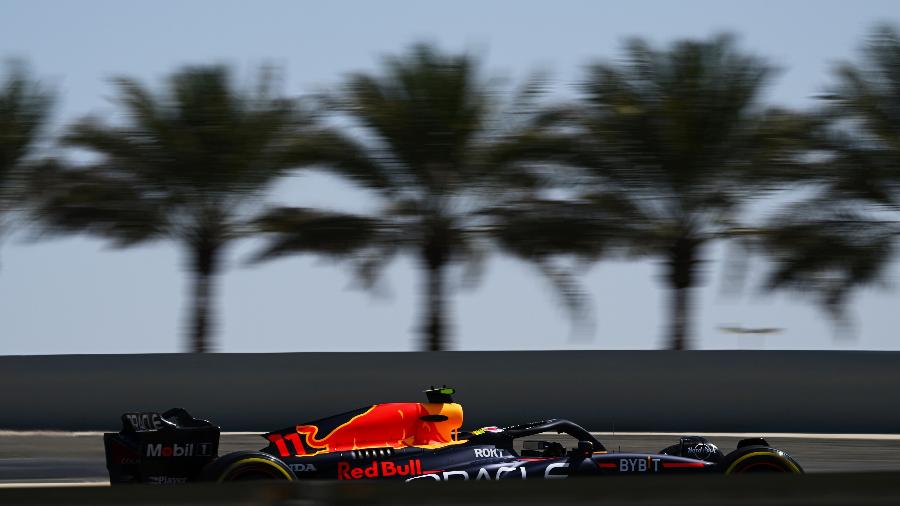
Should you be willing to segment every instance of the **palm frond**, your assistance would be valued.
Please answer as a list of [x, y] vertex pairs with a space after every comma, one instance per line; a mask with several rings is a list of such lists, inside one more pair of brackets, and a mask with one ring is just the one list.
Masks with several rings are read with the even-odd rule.
[[850, 294], [861, 287], [878, 283], [883, 279], [890, 260], [895, 253], [896, 241], [900, 233], [900, 223], [888, 221], [866, 212], [860, 206], [836, 205], [830, 201], [824, 206], [822, 201], [810, 200], [793, 205], [774, 218], [768, 226], [756, 234], [758, 249], [771, 260], [771, 267], [766, 277], [765, 289], [786, 289], [812, 295], [834, 316], [840, 315]]
[[334, 129], [322, 129], [308, 132], [296, 137], [284, 153], [286, 164], [308, 167], [313, 167], [334, 173], [367, 188], [373, 188], [386, 193], [394, 192], [399, 185], [387, 167], [364, 146], [356, 140]]
[[41, 223], [40, 230], [42, 234], [54, 235], [72, 233], [86, 233], [108, 239], [117, 247], [128, 247], [138, 243], [163, 237], [166, 232], [166, 216], [165, 203], [144, 194], [129, 180], [110, 176], [108, 172], [96, 167], [69, 169], [52, 162], [43, 164], [32, 176], [31, 205], [33, 215]]
[[383, 71], [380, 75], [356, 74], [349, 77], [344, 87], [342, 110], [347, 112], [372, 134], [385, 149], [372, 155], [381, 158], [380, 163], [396, 172], [395, 178], [436, 193], [442, 192], [480, 174], [470, 170], [469, 158], [480, 137], [485, 132], [492, 106], [487, 81], [479, 76], [477, 60], [469, 55], [444, 54], [429, 46], [417, 44], [401, 57], [389, 57], [384, 60]]
[[6, 66], [6, 74], [0, 86], [0, 194], [6, 185], [11, 185], [14, 181], [7, 179], [10, 174], [29, 153], [45, 126], [54, 102], [54, 94], [47, 88], [31, 77], [24, 63], [13, 61]]
[[521, 258], [537, 261], [558, 256], [572, 256], [584, 259], [596, 260], [625, 244], [625, 233], [628, 222], [616, 220], [602, 208], [588, 203], [534, 199], [517, 204], [500, 206], [486, 211], [491, 217], [491, 234], [503, 250]]
[[314, 253], [335, 257], [344, 257], [353, 255], [373, 246], [383, 232], [383, 228], [377, 220], [357, 215], [293, 207], [283, 207], [270, 210], [254, 221], [255, 227], [263, 236], [266, 244], [259, 252], [253, 255], [251, 262], [259, 262], [290, 254]]

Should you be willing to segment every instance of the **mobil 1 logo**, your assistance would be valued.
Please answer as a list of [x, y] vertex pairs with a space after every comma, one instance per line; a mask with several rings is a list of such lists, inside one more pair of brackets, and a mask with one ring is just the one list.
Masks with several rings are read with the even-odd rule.
[[198, 441], [199, 442], [181, 443], [150, 443], [145, 445], [144, 456], [151, 458], [206, 457], [213, 457], [216, 450], [215, 443]]

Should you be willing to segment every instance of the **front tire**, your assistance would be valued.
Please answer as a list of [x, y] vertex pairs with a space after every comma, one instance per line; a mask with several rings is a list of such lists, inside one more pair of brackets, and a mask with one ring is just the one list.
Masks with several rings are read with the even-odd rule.
[[765, 473], [800, 474], [805, 473], [800, 465], [788, 454], [778, 449], [762, 446], [748, 446], [734, 451], [727, 455], [721, 464], [726, 475], [738, 474]]
[[281, 481], [291, 481], [297, 479], [285, 463], [273, 456], [259, 451], [240, 451], [225, 455], [208, 464], [202, 472], [202, 480], [207, 481], [223, 482], [242, 481], [274, 480]]

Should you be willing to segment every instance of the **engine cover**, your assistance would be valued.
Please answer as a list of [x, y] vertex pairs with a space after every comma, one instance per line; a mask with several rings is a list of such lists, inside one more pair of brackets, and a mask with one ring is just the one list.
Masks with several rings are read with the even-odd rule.
[[676, 456], [718, 463], [724, 458], [724, 454], [713, 444], [703, 437], [699, 436], [682, 436], [677, 444], [668, 447], [660, 451], [660, 454]]

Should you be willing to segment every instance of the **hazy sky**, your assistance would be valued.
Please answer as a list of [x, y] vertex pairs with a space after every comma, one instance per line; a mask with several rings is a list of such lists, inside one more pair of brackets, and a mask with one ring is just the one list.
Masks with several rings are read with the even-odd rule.
[[[307, 1], [84, 1], [66, 2], [4, 0], [0, 5], [0, 58], [19, 57], [30, 62], [35, 72], [58, 89], [61, 100], [54, 119], [57, 128], [87, 113], [111, 114], [109, 76], [124, 74], [153, 83], [185, 63], [231, 63], [245, 75], [262, 63], [284, 65], [288, 74], [286, 92], [299, 94], [328, 87], [349, 71], [375, 69], [380, 55], [400, 51], [415, 40], [433, 41], [450, 50], [484, 51], [490, 70], [519, 78], [534, 70], [550, 70], [561, 86], [577, 80], [582, 65], [591, 58], [617, 58], [623, 39], [639, 34], [661, 44], [683, 37], [705, 37], [724, 30], [738, 33], [742, 47], [768, 58], [783, 69], [767, 97], [777, 103], [803, 107], [828, 81], [831, 64], [854, 56], [867, 30], [876, 23], [900, 24], [896, 1], [831, 1], [735, 2], [721, 1], [483, 1]], [[171, 242], [118, 252], [93, 239], [77, 238], [31, 243], [19, 235], [0, 242], [0, 354], [180, 352], [187, 288], [180, 252]], [[309, 258], [291, 257], [258, 267], [241, 265], [255, 245], [250, 241], [233, 250], [217, 299], [218, 332], [216, 349], [223, 351], [294, 351], [409, 350], [415, 347], [420, 277], [409, 259], [397, 261], [387, 273], [388, 297], [377, 298], [354, 289], [346, 268]], [[593, 337], [572, 339], [569, 323], [547, 282], [526, 264], [495, 257], [477, 291], [462, 292], [449, 306], [455, 325], [454, 349], [655, 348], [662, 344], [665, 293], [657, 282], [661, 270], [655, 262], [598, 264], [582, 279], [592, 295], [596, 321]], [[836, 339], [827, 318], [812, 305], [789, 295], [744, 294], [725, 298], [721, 293], [721, 249], [709, 261], [705, 287], [698, 292], [696, 331], [698, 348], [792, 348], [899, 349], [900, 292], [876, 289], [858, 296], [852, 308], [857, 330], [855, 339]], [[358, 210], [370, 202], [360, 192], [328, 177], [303, 174], [278, 188], [272, 201]], [[758, 339], [721, 333], [719, 325], [784, 328], [781, 334]]]

